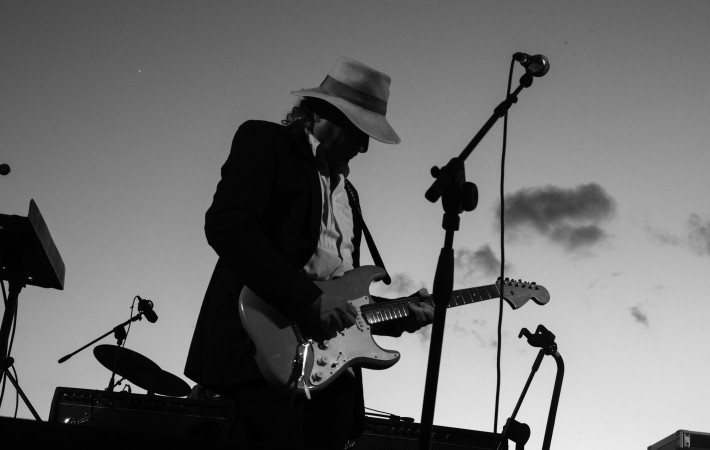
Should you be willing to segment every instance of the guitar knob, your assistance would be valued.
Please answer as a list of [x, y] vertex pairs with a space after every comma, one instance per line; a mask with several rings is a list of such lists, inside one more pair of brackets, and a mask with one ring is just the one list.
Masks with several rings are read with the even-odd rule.
[[329, 341], [325, 340], [318, 343], [318, 348], [322, 350], [324, 350], [328, 349], [328, 345]]
[[329, 360], [328, 356], [325, 355], [323, 356], [318, 357], [317, 362], [318, 365], [321, 366], [325, 366], [327, 365]]
[[322, 374], [319, 372], [314, 372], [313, 374], [312, 372], [311, 378], [312, 382], [318, 382], [322, 380]]

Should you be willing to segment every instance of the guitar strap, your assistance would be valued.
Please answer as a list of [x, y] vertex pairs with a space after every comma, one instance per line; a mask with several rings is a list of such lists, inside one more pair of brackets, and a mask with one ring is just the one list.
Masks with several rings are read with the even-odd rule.
[[[346, 177], [344, 185], [347, 192], [356, 225], [360, 227], [365, 236], [369, 251], [376, 265], [386, 270], [384, 264], [372, 237], [364, 221], [357, 192], [354, 187]], [[382, 280], [387, 286], [392, 282], [388, 272]]]

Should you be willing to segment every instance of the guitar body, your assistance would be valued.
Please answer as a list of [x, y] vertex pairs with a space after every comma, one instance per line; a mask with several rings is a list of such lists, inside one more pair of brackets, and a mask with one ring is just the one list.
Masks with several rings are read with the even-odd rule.
[[328, 341], [319, 342], [302, 335], [298, 325], [289, 321], [265, 301], [245, 287], [239, 297], [239, 309], [242, 322], [257, 350], [255, 357], [261, 373], [272, 386], [289, 390], [296, 389], [304, 394], [324, 388], [353, 365], [373, 369], [387, 369], [400, 359], [400, 353], [383, 349], [372, 339], [371, 328], [360, 312], [361, 307], [371, 302], [369, 287], [372, 282], [384, 277], [386, 273], [383, 269], [373, 266], [363, 266], [347, 273], [343, 278], [316, 283], [325, 294], [342, 297], [351, 303], [359, 312], [355, 324]]

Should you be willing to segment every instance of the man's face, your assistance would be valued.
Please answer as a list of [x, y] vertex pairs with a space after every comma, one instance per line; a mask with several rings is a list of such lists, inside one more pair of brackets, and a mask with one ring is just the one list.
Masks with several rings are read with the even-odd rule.
[[322, 147], [321, 149], [331, 169], [336, 170], [345, 166], [359, 153], [363, 153], [367, 151], [369, 143], [369, 136], [360, 130], [355, 126], [341, 114], [336, 115], [329, 112], [328, 118], [316, 114], [316, 119], [313, 128], [313, 133], [320, 143]]

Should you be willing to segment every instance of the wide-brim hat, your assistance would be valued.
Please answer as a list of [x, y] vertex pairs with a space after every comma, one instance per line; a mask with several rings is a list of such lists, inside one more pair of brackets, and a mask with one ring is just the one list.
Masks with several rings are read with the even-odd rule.
[[322, 99], [335, 107], [340, 111], [359, 129], [373, 138], [384, 143], [393, 144], [398, 144], [401, 140], [386, 119], [387, 104], [389, 96], [390, 76], [350, 58], [341, 57], [319, 87], [290, 92], [294, 95]]

